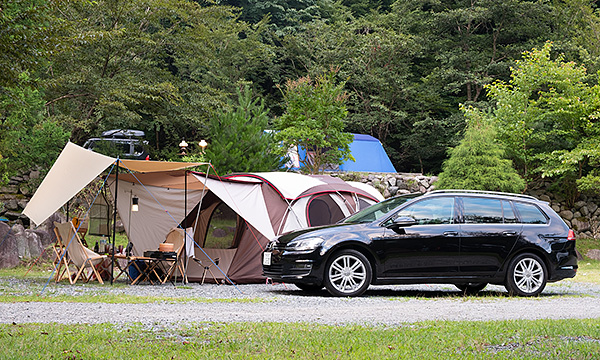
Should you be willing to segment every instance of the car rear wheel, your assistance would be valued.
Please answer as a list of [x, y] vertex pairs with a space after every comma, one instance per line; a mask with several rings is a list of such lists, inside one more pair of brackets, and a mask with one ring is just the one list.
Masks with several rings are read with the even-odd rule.
[[456, 287], [464, 293], [467, 294], [475, 294], [484, 289], [488, 284], [486, 283], [467, 283], [465, 284], [455, 284]]
[[526, 253], [527, 254], [522, 254], [514, 258], [509, 265], [505, 286], [511, 295], [526, 296], [538, 296], [544, 289], [547, 282], [547, 272], [545, 264], [537, 255]]
[[324, 284], [328, 292], [335, 296], [360, 296], [366, 291], [370, 284], [372, 276], [372, 272], [370, 264], [366, 257], [361, 253], [355, 250], [343, 250], [334, 254], [329, 260], [325, 268]]

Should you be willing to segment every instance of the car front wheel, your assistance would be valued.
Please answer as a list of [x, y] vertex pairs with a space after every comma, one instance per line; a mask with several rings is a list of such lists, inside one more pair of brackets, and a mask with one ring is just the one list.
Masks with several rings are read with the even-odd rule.
[[335, 296], [360, 296], [366, 291], [370, 284], [372, 276], [372, 272], [370, 264], [366, 257], [361, 253], [355, 250], [343, 250], [331, 256], [325, 268], [324, 284], [328, 292]]
[[512, 260], [509, 266], [505, 286], [511, 295], [526, 296], [538, 296], [544, 289], [547, 282], [547, 272], [545, 264], [537, 255], [531, 254], [521, 254]]

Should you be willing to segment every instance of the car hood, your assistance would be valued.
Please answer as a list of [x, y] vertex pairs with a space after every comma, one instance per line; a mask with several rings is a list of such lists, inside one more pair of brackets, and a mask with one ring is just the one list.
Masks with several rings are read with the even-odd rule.
[[282, 235], [277, 238], [278, 245], [286, 245], [293, 240], [314, 237], [320, 237], [326, 240], [334, 237], [342, 233], [358, 231], [366, 226], [366, 224], [340, 223], [341, 224], [336, 224], [317, 227], [307, 228], [296, 230]]

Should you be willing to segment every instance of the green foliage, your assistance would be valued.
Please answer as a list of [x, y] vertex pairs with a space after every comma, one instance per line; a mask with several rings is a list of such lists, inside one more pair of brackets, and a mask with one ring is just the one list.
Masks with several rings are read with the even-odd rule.
[[351, 134], [343, 132], [344, 120], [347, 115], [345, 103], [347, 96], [343, 89], [344, 83], [336, 84], [334, 79], [335, 74], [333, 70], [326, 74], [318, 75], [314, 81], [309, 77], [303, 77], [295, 81], [287, 81], [284, 96], [287, 111], [275, 121], [276, 139], [281, 142], [280, 154], [284, 155], [288, 149], [306, 149], [306, 154], [298, 159], [304, 169], [312, 174], [319, 173], [325, 167], [329, 165], [338, 165], [349, 159], [354, 160], [350, 153], [349, 145], [353, 139]]
[[[585, 64], [589, 74], [600, 70], [600, 16], [595, 4], [587, 0], [544, 1], [540, 0], [435, 0], [402, 1], [380, 0], [269, 0], [168, 1], [162, 0], [101, 1], [73, 0], [15, 0], [0, 4], [0, 85], [14, 88], [20, 73], [28, 73], [37, 80], [35, 87], [43, 96], [49, 120], [71, 133], [71, 140], [80, 144], [86, 139], [110, 128], [133, 128], [146, 131], [153, 159], [176, 159], [180, 139], [200, 139], [209, 136], [209, 120], [233, 98], [239, 83], [249, 82], [275, 116], [285, 113], [284, 93], [276, 89], [288, 79], [317, 76], [335, 67], [348, 95], [343, 130], [370, 134], [381, 140], [398, 170], [438, 173], [449, 148], [457, 145], [465, 125], [458, 104], [469, 104], [485, 110], [497, 102], [485, 88], [486, 84], [511, 81], [511, 65], [524, 51], [554, 40], [554, 51], [564, 52], [564, 63], [572, 60]], [[543, 112], [550, 108], [547, 120], [530, 108], [524, 119], [536, 123], [529, 127], [506, 128], [515, 135], [506, 147], [520, 172], [529, 180], [541, 173], [533, 171], [547, 160], [537, 151], [546, 143], [559, 144], [550, 151], [572, 151], [579, 145], [572, 135], [561, 136], [562, 116], [556, 111], [561, 104], [557, 96], [551, 102], [536, 105]], [[580, 163], [582, 174], [569, 171], [568, 178], [583, 179], [594, 171], [594, 160], [588, 156]], [[596, 106], [596, 100], [590, 95], [583, 104], [562, 104], [583, 114]], [[543, 75], [529, 79], [544, 91]], [[596, 81], [586, 74], [583, 84], [593, 85]], [[5, 167], [14, 159], [2, 152]], [[580, 138], [597, 135], [579, 131]], [[550, 125], [550, 116], [557, 119], [556, 125]], [[507, 141], [500, 128], [498, 135]]]
[[270, 55], [259, 41], [257, 34], [263, 29], [260, 24], [252, 28], [237, 21], [238, 13], [231, 8], [212, 4], [205, 5], [185, 0], [170, 1], [152, 0], [80, 2], [74, 0], [65, 3], [59, 14], [72, 25], [64, 35], [71, 45], [70, 49], [54, 57], [45, 81], [49, 85], [48, 106], [51, 114], [63, 117], [73, 129], [71, 141], [80, 143], [92, 135], [111, 128], [131, 128], [144, 130], [156, 153], [173, 155], [174, 151], [163, 151], [164, 147], [175, 148], [182, 138], [201, 138], [207, 134], [206, 123], [211, 114], [225, 104], [236, 83], [261, 66], [268, 66]]
[[298, 32], [303, 30], [305, 25], [310, 23], [318, 19], [328, 16], [327, 11], [333, 1], [329, 0], [271, 0], [267, 1], [263, 0], [222, 0], [221, 3], [242, 8], [242, 13], [241, 20], [253, 23], [258, 23], [268, 17], [270, 31], [277, 36], [282, 36], [286, 34]]
[[69, 134], [56, 119], [46, 117], [43, 98], [41, 93], [35, 89], [27, 74], [23, 73], [19, 78], [19, 86], [0, 89], [0, 166], [3, 171], [3, 177], [0, 182], [6, 181], [8, 176], [13, 175], [19, 171], [26, 171], [36, 167], [43, 169], [48, 169], [54, 161], [67, 141]]
[[[338, 6], [330, 19], [317, 21], [307, 25], [305, 31], [286, 36], [283, 43], [287, 63], [292, 64], [288, 72], [298, 77], [319, 74], [333, 65], [339, 67], [341, 77], [345, 79], [349, 98], [347, 104], [349, 112], [344, 130], [374, 135], [383, 143], [397, 169], [404, 171], [439, 172], [448, 147], [455, 146], [460, 139], [459, 134], [464, 128], [464, 122], [458, 111], [459, 103], [477, 103], [484, 107], [486, 99], [483, 86], [497, 79], [508, 79], [510, 63], [523, 51], [531, 48], [532, 44], [541, 44], [554, 34], [552, 28], [554, 21], [552, 7], [546, 2], [512, 0], [503, 2], [487, 0], [483, 1], [396, 1], [389, 7], [382, 1], [378, 12], [374, 1], [343, 1], [352, 11]], [[361, 10], [371, 6], [369, 11]]]
[[235, 172], [257, 172], [278, 170], [283, 164], [283, 160], [275, 150], [279, 147], [271, 133], [263, 131], [269, 127], [268, 109], [265, 108], [263, 99], [253, 98], [251, 87], [245, 86], [242, 91], [238, 90], [237, 104], [231, 106], [231, 110], [227, 109], [220, 111], [209, 120], [209, 145], [206, 150], [206, 160], [210, 160], [220, 175]]
[[458, 146], [450, 150], [450, 157], [444, 162], [443, 171], [439, 176], [436, 187], [442, 189], [465, 189], [497, 191], [516, 193], [523, 191], [525, 184], [524, 180], [515, 171], [510, 160], [504, 158], [505, 153], [501, 145], [495, 141], [495, 129], [480, 113], [472, 108], [467, 107], [463, 109], [468, 119], [468, 125], [463, 139]]
[[18, 83], [20, 74], [24, 72], [30, 72], [42, 66], [45, 62], [48, 56], [57, 51], [58, 39], [56, 32], [59, 25], [51, 15], [52, 11], [58, 4], [52, 0], [15, 0], [11, 1], [3, 1], [0, 6], [0, 84], [8, 88]]
[[496, 103], [496, 108], [491, 116], [498, 126], [499, 138], [510, 150], [509, 154], [515, 161], [523, 176], [529, 178], [538, 173], [545, 177], [575, 178], [581, 186], [580, 190], [590, 191], [594, 189], [596, 169], [600, 161], [600, 150], [597, 145], [600, 138], [600, 129], [598, 125], [598, 109], [600, 109], [600, 89], [595, 78], [591, 79], [587, 74], [585, 67], [567, 61], [559, 54], [554, 60], [551, 55], [552, 43], [548, 42], [541, 48], [524, 53], [522, 60], [517, 61], [509, 83], [497, 82], [487, 87], [489, 95]]

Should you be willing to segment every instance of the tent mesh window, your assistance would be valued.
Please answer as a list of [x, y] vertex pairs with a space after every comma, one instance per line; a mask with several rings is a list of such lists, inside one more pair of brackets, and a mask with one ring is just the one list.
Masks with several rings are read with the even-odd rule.
[[362, 210], [372, 205], [372, 203], [370, 203], [365, 200], [361, 198], [359, 198], [359, 210]]
[[237, 247], [237, 235], [238, 223], [239, 221], [238, 216], [229, 206], [222, 202], [215, 209], [212, 215], [208, 226], [206, 238], [204, 244], [204, 248], [219, 249], [228, 249]]
[[90, 235], [94, 235], [101, 236], [101, 235], [110, 236], [110, 229], [111, 217], [110, 219], [111, 208], [107, 201], [104, 193], [101, 194], [92, 205], [89, 212], [89, 229], [88, 231]]
[[323, 196], [318, 196], [311, 199], [308, 206], [308, 216], [309, 226], [319, 226], [332, 224], [344, 218], [344, 214], [343, 213], [335, 201], [328, 195], [321, 195]]

